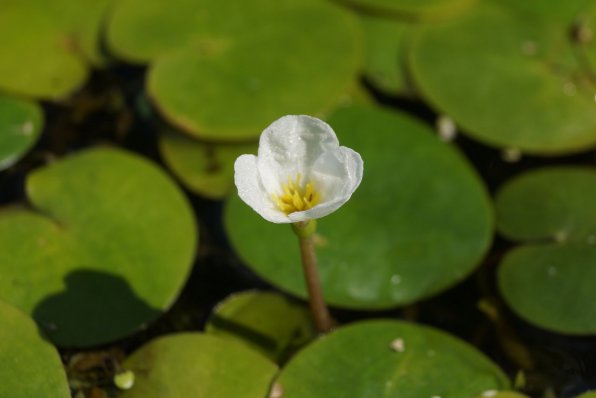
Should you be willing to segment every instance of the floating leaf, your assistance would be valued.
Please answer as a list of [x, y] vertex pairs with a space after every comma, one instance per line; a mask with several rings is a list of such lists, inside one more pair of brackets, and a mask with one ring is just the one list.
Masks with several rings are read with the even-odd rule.
[[43, 122], [43, 115], [41, 109], [35, 103], [8, 97], [0, 96], [0, 170], [7, 168], [17, 161], [34, 145], [40, 134]]
[[262, 398], [266, 396], [272, 379], [277, 371], [276, 366], [266, 358], [237, 342], [216, 336], [194, 333], [184, 333], [159, 338], [148, 343], [132, 354], [122, 366], [133, 371], [135, 375], [135, 384], [131, 389], [120, 394], [122, 398], [164, 398], [185, 398], [189, 397], [204, 398]]
[[0, 301], [0, 396], [14, 398], [29, 398], [33, 397], [56, 398], [69, 398], [70, 394], [66, 377], [59, 355], [55, 348], [41, 337], [34, 321], [10, 305]]
[[527, 173], [508, 182], [500, 191], [496, 199], [497, 218], [499, 231], [509, 238], [527, 243], [507, 253], [499, 269], [499, 286], [504, 297], [513, 310], [526, 320], [541, 327], [558, 332], [574, 334], [596, 334], [596, 294], [593, 288], [596, 282], [596, 174], [594, 169], [566, 167], [562, 168], [547, 168]]
[[410, 91], [405, 70], [403, 55], [405, 37], [409, 24], [399, 20], [388, 18], [383, 18], [374, 16], [362, 15], [362, 19], [366, 42], [365, 75], [369, 82], [376, 88], [389, 94], [406, 94]]
[[166, 3], [159, 1], [129, 0], [123, 2], [116, 8], [108, 28], [108, 41], [116, 53], [134, 61], [153, 61], [148, 76], [147, 89], [156, 106], [167, 119], [183, 130], [203, 139], [214, 141], [239, 141], [256, 138], [267, 124], [285, 114], [319, 114], [333, 108], [355, 82], [360, 62], [359, 27], [353, 15], [328, 2], [316, 0], [293, 0], [289, 1], [265, 0], [231, 4], [229, 10], [223, 9], [220, 1], [211, 0], [198, 3], [182, 0]]
[[584, 393], [577, 396], [577, 398], [596, 398], [596, 391], [592, 390], [594, 391], [590, 391], [584, 392]]
[[57, 99], [65, 97], [84, 82], [87, 76], [87, 68], [76, 47], [76, 41], [50, 11], [49, 5], [44, 3], [30, 0], [10, 0], [3, 3], [0, 15], [0, 36], [11, 40], [4, 40], [0, 52], [0, 89], [25, 95], [45, 99]]
[[581, 151], [596, 144], [596, 113], [594, 109], [594, 74], [578, 56], [566, 27], [547, 18], [528, 18], [525, 13], [518, 13], [485, 1], [459, 17], [442, 24], [421, 27], [412, 41], [409, 62], [414, 79], [422, 94], [439, 110], [452, 118], [463, 127], [463, 132], [488, 145], [518, 148], [524, 152], [545, 155], [553, 155]]
[[449, 16], [460, 11], [464, 10], [469, 6], [474, 3], [474, 0], [340, 0], [347, 4], [351, 4], [363, 9], [369, 13], [382, 14], [396, 16], [409, 19], [413, 18], [418, 19], [434, 19]]
[[510, 384], [502, 371], [481, 353], [465, 343], [440, 331], [428, 327], [402, 322], [376, 320], [353, 324], [338, 330], [310, 345], [293, 358], [281, 372], [275, 384], [279, 385], [284, 398], [318, 398], [341, 397], [361, 398], [378, 397], [433, 397], [468, 398], [487, 390], [507, 388]]
[[68, 34], [73, 46], [75, 52], [87, 62], [100, 67], [108, 62], [101, 48], [101, 35], [103, 28], [103, 24], [110, 7], [116, 0], [79, 0], [75, 1], [67, 0], [45, 0], [48, 8], [48, 13], [57, 21], [61, 24], [65, 32]]
[[590, 4], [591, 0], [568, 0], [563, 2], [555, 1], [532, 0], [528, 0], [521, 2], [517, 0], [496, 0], [495, 2], [507, 5], [508, 8], [516, 9], [516, 11], [524, 13], [531, 17], [540, 17], [549, 19], [553, 21], [562, 23], [563, 25], [568, 26], [577, 17], [583, 13]]
[[192, 263], [197, 237], [191, 209], [180, 191], [162, 171], [141, 158], [119, 150], [105, 148], [87, 150], [33, 172], [27, 179], [27, 192], [34, 210], [13, 206], [0, 211], [0, 297], [33, 315], [52, 340], [61, 345], [83, 346], [108, 342], [125, 336], [154, 319], [173, 302], [185, 281]]
[[[489, 247], [492, 234], [492, 218], [489, 200], [480, 180], [462, 156], [447, 144], [439, 141], [429, 128], [405, 116], [384, 110], [362, 107], [351, 107], [339, 111], [328, 120], [343, 144], [358, 151], [364, 159], [364, 177], [361, 185], [347, 204], [318, 223], [317, 252], [323, 289], [329, 303], [340, 307], [378, 309], [403, 305], [437, 293], [458, 282], [473, 270]], [[289, 226], [268, 223], [235, 196], [226, 206], [225, 225], [234, 248], [244, 261], [264, 279], [296, 295], [306, 297], [297, 241]]]
[[233, 176], [235, 159], [243, 153], [256, 153], [256, 144], [221, 144], [199, 141], [184, 135], [171, 132], [162, 134], [159, 140], [159, 146], [161, 154], [168, 165], [176, 175], [189, 189], [198, 194], [213, 199], [221, 199], [225, 197], [234, 189]]
[[206, 326], [207, 333], [230, 337], [247, 343], [277, 362], [284, 361], [292, 353], [316, 337], [316, 332], [311, 320], [311, 314], [306, 306], [277, 293], [269, 292], [248, 291], [232, 295], [216, 307]]
[[504, 391], [489, 390], [485, 391], [476, 397], [477, 398], [529, 398], [528, 396], [514, 391]]

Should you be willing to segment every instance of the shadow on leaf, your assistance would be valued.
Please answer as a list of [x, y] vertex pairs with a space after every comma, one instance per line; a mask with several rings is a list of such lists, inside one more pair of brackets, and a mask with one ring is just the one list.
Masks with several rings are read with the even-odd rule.
[[71, 272], [65, 278], [66, 290], [57, 294], [48, 296], [38, 304], [33, 313], [34, 318], [47, 337], [59, 346], [86, 346], [106, 343], [126, 336], [159, 316], [161, 311], [153, 308], [136, 295], [126, 280], [119, 276], [94, 270], [85, 269]]

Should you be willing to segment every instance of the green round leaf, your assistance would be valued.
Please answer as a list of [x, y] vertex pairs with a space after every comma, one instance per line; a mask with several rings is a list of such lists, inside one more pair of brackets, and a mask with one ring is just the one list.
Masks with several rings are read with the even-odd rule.
[[360, 62], [360, 39], [357, 21], [350, 13], [326, 1], [314, 0], [260, 0], [247, 3], [231, 3], [224, 9], [220, 1], [190, 2], [186, 0], [177, 0], [173, 3], [139, 0], [127, 0], [117, 7], [109, 28], [112, 46], [116, 52], [137, 60], [153, 61], [148, 76], [147, 89], [156, 106], [167, 119], [183, 130], [201, 138], [214, 141], [239, 141], [256, 138], [267, 124], [285, 114], [320, 114], [334, 107], [355, 82]]
[[87, 68], [78, 53], [76, 41], [60, 22], [47, 3], [29, 0], [8, 0], [3, 3], [0, 15], [0, 36], [11, 40], [4, 40], [0, 50], [0, 90], [46, 99], [57, 99], [67, 96], [84, 82], [87, 76]]
[[511, 239], [518, 240], [529, 240], [552, 239], [562, 241], [576, 241], [585, 243], [596, 238], [596, 170], [590, 168], [568, 167], [538, 169], [520, 176], [510, 181], [500, 190], [496, 199], [497, 223], [499, 232]]
[[40, 135], [43, 123], [43, 115], [39, 106], [34, 103], [4, 96], [0, 96], [0, 170], [7, 168], [19, 160], [35, 143]]
[[42, 0], [47, 3], [48, 11], [52, 17], [61, 24], [62, 28], [72, 41], [75, 52], [87, 62], [100, 67], [108, 62], [101, 48], [101, 34], [103, 30], [103, 24], [111, 5], [117, 2], [116, 0], [79, 0], [75, 1], [67, 0]]
[[424, 19], [444, 17], [465, 9], [469, 6], [474, 3], [474, 0], [340, 0], [346, 3], [361, 7], [367, 11], [382, 14], [388, 14], [408, 18]]
[[244, 342], [277, 362], [282, 362], [298, 349], [316, 337], [316, 332], [312, 323], [310, 312], [306, 306], [277, 293], [269, 292], [248, 291], [232, 295], [216, 307], [207, 324], [205, 329], [207, 333], [233, 338]]
[[528, 396], [514, 391], [502, 391], [488, 390], [477, 396], [476, 398], [529, 398]]
[[148, 343], [135, 352], [124, 362], [123, 367], [133, 371], [135, 375], [135, 384], [131, 389], [120, 394], [122, 398], [186, 398], [190, 397], [203, 398], [262, 398], [266, 396], [272, 379], [278, 370], [275, 365], [264, 357], [237, 342], [215, 336], [193, 333], [184, 333], [159, 338]]
[[365, 61], [365, 67], [364, 72], [367, 79], [371, 83], [378, 89], [389, 94], [407, 94], [410, 90], [404, 66], [405, 62], [403, 58], [405, 35], [410, 24], [394, 19], [386, 18], [382, 18], [374, 16], [362, 15], [362, 19], [366, 42]]
[[579, 398], [596, 398], [596, 391], [588, 391], [584, 393], [576, 397]]
[[145, 160], [120, 150], [104, 148], [87, 150], [33, 172], [27, 179], [27, 191], [33, 210], [15, 206], [0, 210], [0, 297], [31, 314], [52, 340], [61, 345], [83, 346], [108, 342], [131, 333], [154, 319], [171, 305], [185, 281], [193, 259], [197, 238], [192, 211], [182, 194], [163, 172]]
[[312, 344], [293, 358], [282, 371], [276, 383], [283, 392], [283, 398], [317, 398], [340, 397], [364, 398], [375, 397], [433, 397], [468, 398], [488, 390], [506, 388], [510, 385], [501, 370], [476, 349], [457, 339], [437, 330], [428, 327], [402, 322], [376, 320], [354, 324], [340, 329]]
[[[109, 49], [119, 57], [130, 62], [147, 63], [164, 54], [176, 49], [184, 47], [196, 37], [200, 37], [216, 29], [209, 21], [213, 16], [201, 9], [211, 7], [215, 4], [214, 0], [204, 0], [198, 5], [196, 0], [177, 0], [166, 3], [160, 0], [119, 0], [113, 9], [107, 21], [106, 40]], [[225, 40], [218, 44], [217, 38], [212, 41], [207, 39], [202, 41], [207, 49], [213, 46], [224, 45]], [[232, 22], [238, 14], [222, 11], [220, 15], [213, 15], [221, 20], [225, 14]]]
[[[352, 107], [338, 111], [328, 121], [338, 134], [340, 143], [359, 152], [364, 160], [364, 177], [360, 186], [348, 203], [337, 212], [318, 222], [317, 252], [320, 274], [326, 299], [333, 305], [351, 308], [381, 309], [403, 305], [437, 293], [460, 281], [474, 269], [488, 248], [492, 235], [492, 216], [489, 200], [480, 180], [462, 156], [447, 144], [439, 141], [427, 127], [405, 116], [374, 108]], [[262, 277], [285, 290], [302, 297], [306, 296], [297, 241], [289, 226], [268, 223], [235, 196], [226, 207], [225, 224], [233, 246], [245, 262]]]
[[414, 80], [424, 96], [439, 110], [452, 118], [463, 127], [464, 133], [488, 145], [517, 148], [524, 152], [545, 155], [563, 154], [583, 150], [596, 144], [596, 113], [594, 107], [593, 73], [577, 55], [566, 28], [546, 18], [528, 18], [525, 13], [519, 13], [484, 2], [459, 17], [442, 24], [421, 27], [412, 41], [409, 63]]
[[571, 243], [567, 245], [527, 245], [512, 250], [503, 260], [499, 268], [498, 280], [501, 292], [507, 302], [519, 316], [536, 325], [557, 332], [571, 334], [596, 334], [596, 293], [593, 288], [596, 283], [596, 245]]
[[14, 398], [29, 398], [33, 397], [56, 398], [70, 398], [69, 388], [59, 355], [55, 348], [41, 337], [34, 321], [10, 305], [0, 301], [0, 396]]
[[499, 230], [508, 238], [529, 242], [525, 245], [513, 250], [504, 258], [499, 269], [499, 286], [504, 297], [513, 310], [531, 323], [550, 330], [572, 334], [596, 334], [596, 294], [593, 287], [596, 283], [596, 215], [596, 169], [566, 167], [562, 168], [548, 168], [531, 172], [516, 178], [506, 184], [500, 191], [496, 199], [497, 218]]
[[185, 135], [174, 133], [165, 133], [160, 135], [159, 142], [159, 149], [168, 166], [183, 183], [186, 187], [199, 195], [213, 199], [221, 199], [227, 196], [234, 188], [233, 176], [235, 159], [243, 153], [256, 153], [256, 144], [249, 143], [245, 144], [224, 144], [210, 143], [196, 140]]
[[526, 14], [530, 17], [535, 17], [546, 18], [563, 24], [568, 26], [577, 17], [582, 14], [586, 7], [589, 7], [591, 0], [578, 0], [556, 1], [530, 0], [523, 1], [513, 0], [492, 0], [498, 3], [505, 4], [507, 7]]

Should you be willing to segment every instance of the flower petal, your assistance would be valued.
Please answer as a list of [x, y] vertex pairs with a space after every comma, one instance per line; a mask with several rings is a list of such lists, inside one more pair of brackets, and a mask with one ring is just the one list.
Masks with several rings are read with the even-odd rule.
[[277, 208], [272, 201], [268, 192], [263, 186], [259, 177], [257, 165], [257, 158], [253, 155], [242, 155], [236, 159], [234, 166], [235, 173], [234, 178], [239, 197], [265, 219], [271, 222], [278, 223], [288, 223], [292, 222], [287, 215]]
[[[305, 221], [311, 219], [316, 219], [321, 218], [335, 211], [351, 198], [351, 196], [360, 184], [363, 176], [363, 161], [360, 155], [351, 149], [346, 147], [339, 147], [339, 155], [343, 167], [341, 175], [334, 175], [336, 165], [332, 163], [332, 169], [327, 169], [319, 164], [320, 168], [316, 173], [320, 183], [326, 184], [322, 203], [306, 211], [292, 213], [288, 215], [289, 219], [293, 222]], [[326, 162], [323, 166], [330, 166]], [[325, 173], [331, 170], [333, 173]]]
[[261, 135], [258, 154], [258, 168], [264, 187], [270, 192], [279, 192], [281, 183], [287, 181], [288, 176], [293, 179], [299, 172], [306, 178], [309, 171], [319, 158], [329, 152], [335, 151], [339, 146], [337, 138], [332, 128], [327, 124], [319, 119], [304, 115], [288, 115], [279, 119], [266, 128]]

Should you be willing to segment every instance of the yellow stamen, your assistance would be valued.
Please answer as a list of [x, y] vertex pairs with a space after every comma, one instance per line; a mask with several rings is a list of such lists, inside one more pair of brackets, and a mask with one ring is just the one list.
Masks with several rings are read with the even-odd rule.
[[272, 199], [279, 209], [285, 213], [289, 214], [294, 212], [307, 210], [318, 204], [320, 200], [320, 195], [315, 189], [313, 183], [309, 181], [302, 188], [301, 183], [302, 176], [299, 172], [293, 181], [289, 175], [287, 182], [281, 186], [283, 192], [280, 195], [272, 194]]

